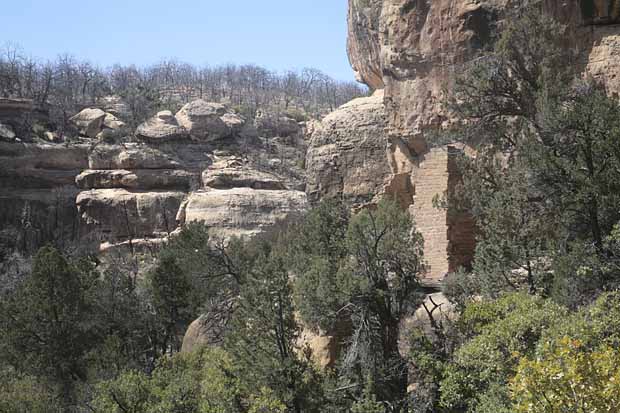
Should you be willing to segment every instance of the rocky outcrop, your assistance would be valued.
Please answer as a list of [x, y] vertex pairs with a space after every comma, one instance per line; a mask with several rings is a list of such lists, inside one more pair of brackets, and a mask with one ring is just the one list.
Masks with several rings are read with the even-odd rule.
[[209, 315], [204, 314], [190, 324], [183, 338], [181, 352], [186, 353], [192, 352], [206, 345], [216, 345], [221, 344], [228, 326], [228, 321], [227, 317], [223, 312], [216, 315], [213, 314]]
[[101, 232], [100, 238], [110, 243], [121, 242], [128, 237], [145, 238], [157, 238], [175, 230], [178, 226], [191, 221], [203, 221], [222, 237], [255, 235], [284, 219], [290, 214], [306, 209], [306, 197], [304, 192], [287, 189], [296, 187], [297, 178], [284, 174], [278, 174], [268, 165], [262, 164], [262, 153], [266, 148], [256, 147], [250, 148], [246, 140], [240, 137], [241, 143], [235, 140], [201, 143], [188, 140], [152, 143], [148, 142], [119, 145], [97, 144], [89, 154], [89, 168], [77, 176], [76, 183], [84, 191], [78, 197], [77, 202], [82, 220], [90, 230]]
[[98, 170], [99, 169], [107, 170], [118, 169], [181, 169], [181, 161], [174, 153], [165, 152], [158, 148], [145, 145], [133, 144], [126, 144], [124, 145], [98, 145], [93, 148], [88, 155], [88, 165], [90, 169]]
[[[214, 141], [232, 135], [233, 126], [229, 124], [226, 123], [227, 108], [223, 104], [207, 102], [203, 100], [196, 100], [185, 105], [176, 115], [176, 119], [179, 125], [185, 128], [188, 132], [191, 138], [198, 141]], [[239, 125], [233, 125], [236, 129]]]
[[[22, 141], [30, 141], [32, 137], [33, 133], [32, 127], [37, 124], [46, 126], [49, 122], [49, 107], [46, 105], [39, 104], [30, 99], [0, 98], [0, 121], [5, 127], [3, 134], [5, 135], [4, 139], [0, 137], [0, 140], [11, 141], [15, 139]], [[11, 138], [11, 131], [16, 135]]]
[[0, 142], [0, 182], [2, 182], [2, 189], [51, 189], [64, 186], [74, 186], [75, 176], [88, 165], [88, 145], [73, 145], [69, 146], [48, 144], [10, 143]]
[[609, 91], [616, 94], [620, 94], [620, 56], [620, 27], [616, 25], [610, 26], [598, 26], [588, 34], [592, 44], [586, 49], [587, 63], [585, 67], [585, 71], [597, 80], [605, 84]]
[[54, 240], [61, 244], [76, 240], [78, 236], [79, 226], [75, 204], [75, 198], [78, 191], [74, 183], [75, 176], [88, 165], [88, 145], [64, 145], [0, 142], [0, 237], [7, 239], [7, 244], [25, 251], [32, 252], [44, 243]]
[[125, 127], [125, 123], [117, 118], [114, 114], [106, 113], [103, 123], [103, 127], [108, 129], [117, 130], [122, 128]]
[[211, 331], [207, 323], [207, 319], [205, 316], [201, 316], [190, 324], [183, 338], [181, 352], [186, 353], [190, 353], [205, 345], [214, 344], [213, 340], [211, 338]]
[[217, 236], [227, 238], [232, 236], [245, 237], [251, 237], [265, 230], [286, 219], [292, 214], [301, 213], [307, 209], [307, 202], [305, 192], [290, 190], [257, 190], [246, 187], [224, 190], [214, 189], [194, 192], [190, 195], [182, 213], [185, 222], [201, 221], [210, 227]]
[[100, 240], [120, 240], [130, 238], [156, 238], [170, 234], [177, 226], [175, 219], [176, 214], [186, 195], [184, 192], [174, 191], [163, 191], [141, 192], [115, 188], [116, 189], [99, 189], [84, 191], [77, 196], [76, 203], [81, 220], [90, 236], [95, 232]]
[[7, 125], [0, 123], [0, 140], [4, 140], [10, 142], [16, 139], [16, 135], [13, 129], [10, 125]]
[[102, 110], [115, 116], [121, 119], [127, 119], [131, 117], [131, 109], [128, 103], [124, 99], [119, 96], [115, 95], [107, 96], [100, 99], [98, 103], [100, 104]]
[[101, 132], [106, 114], [103, 110], [95, 108], [87, 108], [70, 118], [70, 120], [78, 129], [80, 134], [87, 137], [94, 138]]
[[[469, 263], [475, 243], [474, 224], [469, 217], [434, 208], [432, 199], [450, 190], [456, 170], [452, 164], [454, 148], [430, 149], [435, 146], [429, 133], [451, 120], [443, 105], [444, 94], [462, 67], [492, 45], [507, 14], [526, 3], [509, 0], [350, 0], [348, 51], [350, 61], [360, 80], [372, 88], [384, 88], [385, 122], [389, 144], [387, 156], [393, 178], [383, 189], [384, 193], [394, 193], [404, 206], [412, 198], [410, 209], [425, 240], [426, 259], [431, 262], [427, 283], [436, 286], [446, 273]], [[611, 93], [620, 93], [620, 75], [618, 61], [620, 57], [620, 27], [615, 25], [620, 15], [620, 1], [580, 0], [558, 1], [544, 0], [541, 5], [545, 12], [565, 25], [567, 46], [582, 56], [575, 60], [576, 70], [588, 73], [603, 82]]]
[[186, 140], [168, 144], [157, 143], [154, 147], [146, 143], [128, 143], [121, 145], [97, 144], [89, 151], [89, 167], [75, 177], [75, 184], [84, 191], [77, 196], [76, 202], [82, 224], [82, 234], [102, 242], [113, 244], [121, 243], [128, 239], [155, 239], [166, 236], [178, 228], [176, 217], [189, 192], [200, 187], [200, 172], [201, 165], [210, 163], [203, 147], [191, 148], [200, 154], [198, 162], [192, 156], [188, 159], [183, 157], [190, 142]]
[[70, 118], [70, 120], [78, 129], [80, 135], [90, 138], [96, 138], [102, 140], [113, 137], [117, 137], [125, 126], [124, 122], [120, 121], [117, 117], [98, 108], [87, 108]]
[[357, 80], [368, 85], [372, 90], [383, 89], [384, 85], [382, 70], [380, 59], [381, 45], [380, 40], [380, 23], [382, 0], [349, 0], [347, 49], [350, 62], [356, 76]]
[[402, 357], [407, 357], [410, 353], [411, 348], [410, 346], [412, 333], [416, 331], [422, 334], [432, 342], [435, 343], [440, 339], [436, 333], [449, 330], [449, 324], [455, 322], [458, 318], [458, 313], [453, 303], [448, 300], [443, 293], [433, 293], [427, 295], [420, 305], [410, 317], [405, 318], [401, 321], [400, 328], [399, 350]]
[[118, 188], [140, 190], [175, 189], [184, 191], [188, 191], [192, 188], [198, 186], [199, 180], [199, 175], [188, 171], [169, 169], [156, 170], [148, 169], [135, 169], [133, 170], [86, 170], [81, 173], [75, 178], [78, 188], [86, 190], [93, 189], [109, 189]]
[[[490, 46], [507, 11], [521, 5], [511, 0], [484, 0], [480, 1], [460, 0], [415, 1], [411, 0], [349, 0], [349, 59], [362, 80], [372, 88], [378, 88], [385, 84], [385, 101], [387, 108], [389, 131], [391, 135], [403, 137], [422, 154], [425, 150], [424, 132], [442, 123], [448, 115], [444, 113], [441, 103], [444, 91], [463, 64], [475, 57], [486, 47]], [[545, 0], [542, 5], [547, 13], [568, 26], [566, 35], [571, 47], [581, 50], [589, 66], [609, 61], [610, 51], [615, 49], [613, 39], [620, 29], [605, 25], [617, 21], [620, 5], [617, 1], [579, 0], [562, 1]], [[381, 73], [381, 82], [375, 78]], [[599, 49], [592, 55], [592, 48]]]
[[154, 117], [142, 124], [138, 126], [135, 134], [137, 138], [147, 141], [154, 142], [164, 142], [187, 138], [189, 136], [187, 131], [184, 127], [180, 126], [171, 111], [161, 111]]
[[228, 189], [245, 187], [260, 190], [285, 190], [286, 188], [282, 178], [272, 173], [262, 172], [251, 168], [244, 164], [242, 159], [234, 157], [220, 160], [211, 165], [202, 175], [202, 180], [205, 187], [216, 189]]
[[236, 136], [245, 139], [253, 139], [258, 137], [259, 133], [253, 122], [248, 122], [245, 118], [238, 114], [230, 112], [228, 112], [221, 117], [222, 121], [226, 124], [230, 132], [230, 136]]
[[392, 172], [388, 159], [388, 149], [390, 142], [385, 132], [385, 111], [382, 91], [377, 91], [371, 97], [359, 98], [346, 104], [324, 118], [319, 124], [313, 127], [306, 159], [307, 185], [306, 189], [311, 201], [317, 201], [324, 198], [341, 198], [355, 205], [361, 205], [369, 202], [377, 195], [383, 192], [383, 188], [390, 180]]
[[341, 344], [336, 336], [319, 333], [315, 332], [308, 328], [303, 328], [298, 338], [298, 345], [300, 348], [303, 356], [313, 361], [315, 365], [321, 369], [327, 369], [335, 366], [338, 359]]

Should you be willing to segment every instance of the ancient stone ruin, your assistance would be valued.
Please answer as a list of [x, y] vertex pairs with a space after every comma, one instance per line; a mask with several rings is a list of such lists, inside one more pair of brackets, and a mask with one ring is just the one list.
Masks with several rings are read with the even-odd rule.
[[[449, 191], [458, 178], [454, 163], [454, 154], [463, 148], [436, 146], [432, 132], [450, 121], [450, 115], [443, 110], [442, 101], [457, 71], [492, 41], [507, 12], [519, 7], [518, 3], [505, 0], [486, 0], [474, 2], [463, 0], [414, 1], [410, 0], [349, 0], [349, 26], [348, 49], [350, 62], [359, 80], [383, 94], [385, 117], [385, 132], [376, 136], [384, 142], [390, 170], [386, 176], [378, 174], [377, 179], [384, 180], [384, 187], [375, 193], [394, 193], [410, 209], [425, 240], [425, 256], [430, 268], [426, 282], [436, 287], [446, 273], [469, 264], [475, 245], [475, 226], [470, 217], [436, 208], [433, 200]], [[612, 93], [619, 92], [618, 51], [620, 47], [620, 27], [611, 24], [619, 20], [620, 2], [612, 0], [574, 0], [566, 1], [546, 0], [541, 3], [544, 10], [566, 26], [567, 46], [578, 51], [577, 68], [605, 84]]]

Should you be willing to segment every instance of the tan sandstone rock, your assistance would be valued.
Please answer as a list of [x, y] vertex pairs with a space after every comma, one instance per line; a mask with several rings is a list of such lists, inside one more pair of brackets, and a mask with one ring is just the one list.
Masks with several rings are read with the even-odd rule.
[[197, 174], [181, 170], [162, 169], [160, 170], [136, 169], [134, 170], [85, 170], [76, 177], [76, 184], [81, 189], [108, 189], [117, 188], [146, 190], [169, 189], [174, 189], [184, 191], [188, 191], [193, 187], [197, 187], [199, 179]]
[[120, 189], [97, 189], [82, 192], [77, 196], [76, 203], [82, 222], [86, 226], [85, 230], [97, 232], [102, 239], [145, 238], [159, 237], [170, 233], [175, 230], [176, 226], [175, 216], [186, 195], [184, 192], [172, 191], [143, 192]]
[[285, 190], [286, 187], [281, 178], [272, 173], [259, 171], [246, 165], [240, 158], [231, 157], [231, 158], [220, 160], [212, 164], [202, 175], [202, 180], [205, 187], [217, 189], [227, 189], [245, 187], [260, 190]]
[[187, 130], [183, 127], [179, 125], [171, 111], [161, 111], [154, 117], [139, 125], [135, 133], [136, 137], [147, 141], [156, 142], [164, 142], [187, 138], [188, 134]]
[[250, 188], [245, 187], [223, 190], [210, 190], [193, 192], [189, 197], [183, 213], [186, 222], [202, 221], [212, 229], [214, 233], [221, 237], [227, 238], [232, 236], [251, 237], [286, 219], [290, 214], [301, 213], [307, 208], [306, 194], [300, 191], [284, 190], [257, 190]]
[[231, 135], [231, 128], [222, 117], [227, 114], [227, 107], [219, 103], [207, 102], [203, 100], [196, 100], [185, 105], [176, 115], [177, 123], [186, 129], [192, 139], [199, 141], [214, 141]]
[[78, 128], [81, 135], [86, 137], [95, 138], [101, 131], [103, 129], [104, 121], [107, 115], [103, 110], [96, 108], [87, 108], [70, 118], [70, 121]]
[[49, 144], [8, 143], [0, 141], [0, 187], [7, 190], [12, 188], [21, 190], [29, 188], [50, 190], [57, 187], [70, 186], [74, 187], [75, 176], [88, 165], [88, 145], [73, 145], [69, 146]]
[[183, 338], [181, 351], [185, 353], [192, 352], [206, 345], [216, 345], [222, 342], [226, 325], [227, 324], [225, 318], [221, 317], [209, 317], [204, 314], [190, 324]]
[[359, 98], [344, 105], [324, 118], [320, 124], [313, 127], [306, 159], [307, 181], [307, 190], [310, 200], [315, 201], [325, 198], [341, 198], [353, 204], [363, 204], [371, 201], [377, 194], [382, 192], [391, 175], [391, 169], [388, 160], [388, 148], [390, 143], [385, 131], [385, 113], [382, 91], [377, 91], [371, 97]]
[[115, 116], [115, 115], [108, 113], [106, 113], [103, 123], [103, 127], [106, 128], [114, 130], [120, 129], [126, 126], [126, 124]]
[[[462, 264], [467, 264], [473, 253], [474, 241], [474, 225], [470, 217], [438, 210], [432, 206], [432, 199], [445, 193], [458, 178], [451, 153], [458, 148], [433, 149], [429, 132], [450, 122], [450, 115], [443, 106], [444, 93], [449, 92], [454, 78], [466, 64], [490, 46], [509, 11], [521, 7], [526, 3], [509, 0], [444, 0], [422, 1], [400, 0], [349, 0], [349, 58], [360, 79], [372, 88], [384, 87], [387, 132], [390, 140], [388, 159], [394, 179], [383, 189], [407, 200], [414, 196], [414, 205], [410, 208], [426, 242], [426, 255], [431, 262], [431, 284], [436, 285], [448, 271], [452, 271]], [[617, 22], [620, 16], [620, 2], [542, 0], [541, 4], [545, 12], [566, 26], [566, 43], [580, 58], [575, 59], [576, 69], [593, 76], [603, 82], [611, 93], [620, 93], [620, 26], [609, 24]]]
[[350, 62], [353, 69], [354, 69], [357, 80], [366, 84], [372, 89], [376, 90], [384, 87], [382, 70], [380, 62], [380, 54], [381, 48], [379, 31], [380, 27], [381, 7], [383, 0], [349, 0], [347, 49]]
[[181, 169], [181, 161], [169, 153], [164, 152], [157, 148], [150, 147], [145, 145], [131, 144], [121, 145], [97, 145], [88, 155], [88, 167], [93, 170], [118, 169]]
[[46, 242], [62, 239], [67, 242], [75, 240], [78, 235], [79, 222], [75, 205], [76, 190], [74, 182], [75, 176], [87, 166], [88, 145], [27, 144], [15, 142], [9, 143], [0, 140], [0, 236], [7, 237], [22, 251], [33, 253]]
[[298, 344], [304, 356], [308, 357], [311, 360], [321, 369], [327, 369], [335, 366], [338, 357], [339, 347], [338, 339], [333, 335], [324, 334], [315, 332], [307, 328], [303, 328], [298, 339]]

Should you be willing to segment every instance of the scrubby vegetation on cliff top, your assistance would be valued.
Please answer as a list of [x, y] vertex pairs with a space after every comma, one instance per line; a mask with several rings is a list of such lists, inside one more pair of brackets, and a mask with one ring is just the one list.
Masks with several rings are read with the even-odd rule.
[[32, 99], [39, 104], [49, 104], [52, 110], [52, 120], [62, 129], [70, 117], [85, 107], [110, 105], [116, 102], [104, 99], [111, 96], [120, 97], [128, 112], [124, 118], [133, 128], [162, 109], [177, 111], [184, 104], [196, 99], [229, 104], [245, 116], [254, 117], [258, 111], [289, 113], [292, 117], [317, 116], [325, 114], [352, 99], [367, 93], [363, 86], [353, 82], [335, 80], [317, 69], [309, 68], [278, 73], [259, 66], [250, 64], [244, 65], [197, 66], [172, 60], [165, 60], [158, 64], [147, 67], [116, 65], [104, 69], [86, 61], [81, 61], [69, 55], [61, 55], [54, 61], [43, 61], [29, 57], [18, 46], [7, 44], [0, 54], [0, 97]]
[[[535, 10], [509, 21], [491, 53], [471, 63], [456, 81], [455, 99], [447, 103], [457, 119], [444, 138], [475, 148], [475, 157], [465, 150], [459, 164], [463, 179], [444, 204], [466, 210], [476, 218], [480, 233], [473, 266], [449, 277], [443, 289], [455, 304], [458, 317], [436, 317], [429, 311], [427, 328], [413, 328], [403, 340], [403, 321], [421, 302], [425, 293], [418, 281], [424, 272], [423, 242], [408, 214], [390, 201], [352, 215], [346, 206], [324, 202], [303, 217], [251, 242], [210, 243], [208, 229], [200, 224], [189, 225], [163, 247], [153, 269], [141, 280], [112, 265], [105, 267], [94, 258], [73, 257], [47, 246], [35, 256], [32, 267], [20, 266], [3, 288], [0, 303], [0, 408], [7, 411], [184, 412], [566, 412], [614, 412], [620, 410], [620, 327], [619, 262], [620, 103], [591, 79], [584, 79], [569, 70], [572, 56], [561, 44], [563, 28]], [[323, 330], [340, 336], [338, 362], [322, 370], [317, 368], [299, 338], [301, 329]], [[209, 345], [179, 355], [180, 336], [191, 320], [202, 314], [210, 327]]]

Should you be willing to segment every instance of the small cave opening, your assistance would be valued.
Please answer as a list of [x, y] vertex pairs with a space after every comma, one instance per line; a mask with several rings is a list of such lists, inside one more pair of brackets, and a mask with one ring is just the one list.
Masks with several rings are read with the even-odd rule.
[[585, 24], [597, 25], [614, 24], [620, 23], [620, 0], [580, 0], [580, 3], [583, 20]]

